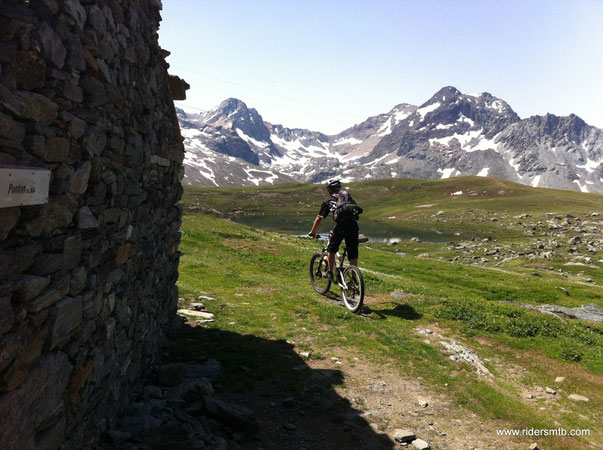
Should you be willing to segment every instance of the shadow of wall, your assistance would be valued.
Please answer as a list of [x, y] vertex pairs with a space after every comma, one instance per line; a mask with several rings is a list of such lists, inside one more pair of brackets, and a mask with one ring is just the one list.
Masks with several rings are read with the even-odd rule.
[[[244, 426], [229, 424], [219, 427], [210, 425], [212, 420], [220, 421], [221, 417], [213, 417], [211, 412], [201, 411], [200, 418], [202, 423], [210, 423], [205, 445], [217, 445], [217, 438], [233, 440], [242, 448], [259, 449], [307, 448], [311, 449], [387, 449], [396, 446], [388, 436], [373, 429], [362, 413], [336, 391], [346, 383], [346, 376], [341, 370], [330, 368], [331, 361], [307, 360], [299, 356], [293, 345], [283, 340], [270, 340], [251, 335], [243, 335], [228, 331], [185, 325], [177, 334], [169, 347], [168, 358], [172, 361], [202, 363], [211, 358], [218, 360], [222, 368], [221, 375], [214, 381], [215, 397], [228, 403], [243, 405], [253, 410], [257, 427], [252, 433]], [[138, 442], [145, 443], [144, 433]], [[158, 446], [162, 442], [145, 442]], [[156, 439], [157, 433], [151, 433]]]

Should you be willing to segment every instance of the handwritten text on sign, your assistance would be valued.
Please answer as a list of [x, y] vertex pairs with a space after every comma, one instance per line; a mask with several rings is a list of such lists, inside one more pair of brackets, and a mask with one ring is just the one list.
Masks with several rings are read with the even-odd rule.
[[50, 171], [46, 169], [26, 167], [4, 166], [0, 166], [0, 208], [29, 205], [43, 204], [48, 202]]

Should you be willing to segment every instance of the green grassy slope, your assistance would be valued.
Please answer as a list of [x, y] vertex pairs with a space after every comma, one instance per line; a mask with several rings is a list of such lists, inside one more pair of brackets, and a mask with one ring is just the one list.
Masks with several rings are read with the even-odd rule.
[[[244, 335], [294, 341], [298, 351], [310, 351], [313, 358], [326, 358], [335, 351], [364, 357], [375, 364], [392, 363], [401, 376], [421, 377], [436, 392], [444, 394], [482, 417], [495, 420], [510, 428], [551, 428], [552, 422], [567, 428], [589, 428], [594, 431], [602, 418], [603, 326], [575, 321], [560, 322], [557, 318], [502, 304], [498, 300], [562, 304], [570, 307], [592, 302], [603, 308], [600, 286], [584, 282], [584, 274], [565, 273], [531, 267], [529, 262], [512, 261], [509, 266], [497, 267], [450, 263], [448, 244], [407, 242], [396, 247], [374, 243], [362, 248], [360, 258], [370, 299], [362, 315], [351, 315], [341, 306], [313, 292], [308, 279], [307, 266], [312, 253], [320, 249], [320, 242], [279, 234], [268, 233], [200, 213], [188, 213], [184, 216], [180, 284], [183, 306], [202, 292], [218, 298], [206, 305], [217, 317], [208, 327]], [[373, 205], [372, 218], [414, 211], [413, 206], [435, 201], [449, 205], [446, 210], [469, 208], [508, 214], [553, 210], [560, 213], [564, 207], [581, 214], [600, 209], [602, 196], [545, 190], [538, 202], [528, 198], [533, 189], [503, 181], [495, 188], [485, 179], [471, 178], [431, 182], [412, 180], [375, 181], [352, 186], [359, 199]], [[184, 201], [229, 212], [237, 208], [261, 213], [286, 202], [290, 191], [308, 194], [310, 201], [319, 201], [323, 195], [321, 187], [291, 185], [260, 188], [187, 189]], [[493, 382], [477, 377], [470, 366], [451, 362], [436, 344], [428, 344], [414, 331], [417, 326], [436, 327], [478, 353], [495, 377]], [[524, 401], [520, 392], [552, 384], [557, 375], [567, 376], [554, 402]], [[241, 363], [260, 372], [270, 372], [270, 362], [252, 355], [216, 354], [235, 373]], [[603, 444], [600, 434], [585, 439], [539, 439], [545, 447], [578, 448], [588, 442]], [[482, 190], [496, 192], [461, 200], [451, 197], [449, 190], [477, 189], [481, 182]], [[253, 389], [253, 379], [232, 377], [234, 389]], [[592, 401], [580, 405], [567, 399], [568, 393], [586, 394]], [[395, 202], [396, 194], [382, 200], [384, 189], [403, 193], [408, 202]], [[506, 369], [519, 363], [525, 370], [512, 378]], [[401, 291], [411, 294], [398, 300], [390, 292]], [[288, 389], [296, 396], [298, 387], [292, 379]], [[507, 210], [496, 209], [499, 201], [507, 202]], [[417, 256], [426, 252], [433, 254], [430, 258]], [[566, 295], [557, 287], [561, 286], [572, 295]], [[595, 277], [601, 270], [591, 269]]]
[[[377, 180], [349, 184], [350, 190], [359, 203], [366, 207], [366, 217], [370, 219], [382, 219], [393, 214], [415, 214], [417, 206], [434, 203], [434, 207], [427, 207], [428, 212], [435, 208], [452, 210], [479, 209], [496, 212], [519, 213], [524, 211], [535, 212], [554, 211], [558, 210], [579, 213], [600, 209], [603, 204], [603, 195], [561, 190], [534, 188], [504, 180], [482, 177], [467, 176], [438, 180], [398, 179]], [[317, 206], [327, 194], [321, 185], [299, 184], [280, 184], [253, 188], [247, 187], [228, 187], [214, 188], [186, 186], [183, 198], [185, 204], [214, 208], [227, 215], [241, 209], [247, 214], [296, 214], [307, 215], [316, 214]], [[462, 195], [451, 195], [462, 190]]]

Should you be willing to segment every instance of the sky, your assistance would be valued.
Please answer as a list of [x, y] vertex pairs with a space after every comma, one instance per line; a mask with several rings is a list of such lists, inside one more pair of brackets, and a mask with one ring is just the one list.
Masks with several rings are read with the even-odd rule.
[[577, 114], [592, 126], [603, 127], [603, 0], [364, 0], [360, 1], [268, 0], [163, 0], [162, 21], [159, 32], [160, 46], [172, 53], [167, 59], [170, 73], [185, 79], [190, 85], [186, 101], [175, 103], [192, 111], [212, 109], [226, 98], [236, 97], [257, 110], [266, 121], [292, 128], [305, 128], [329, 134], [336, 134], [374, 115], [385, 113], [399, 103], [423, 104], [443, 86], [453, 86], [465, 93], [487, 92], [506, 101], [522, 118], [549, 113], [560, 115]]

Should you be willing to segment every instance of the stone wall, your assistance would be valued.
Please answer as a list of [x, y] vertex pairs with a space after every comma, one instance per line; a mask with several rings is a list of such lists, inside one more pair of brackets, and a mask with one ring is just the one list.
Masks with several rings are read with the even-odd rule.
[[179, 230], [182, 211], [175, 205], [181, 195], [183, 147], [168, 83], [167, 65], [157, 37], [161, 5], [159, 0], [0, 0], [0, 165], [35, 166], [52, 170], [48, 204], [0, 209], [0, 449], [86, 448], [95, 444], [101, 432], [111, 425], [127, 398], [156, 359], [176, 308]]

